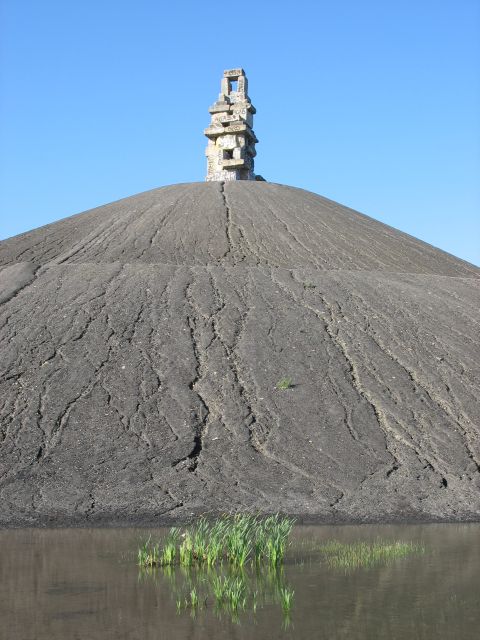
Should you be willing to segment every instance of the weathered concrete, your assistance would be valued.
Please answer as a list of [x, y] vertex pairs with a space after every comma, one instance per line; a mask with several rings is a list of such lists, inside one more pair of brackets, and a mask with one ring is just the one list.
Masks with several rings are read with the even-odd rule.
[[[0, 523], [4, 525], [37, 524], [156, 522], [205, 510], [252, 509], [268, 512], [280, 510], [323, 521], [478, 519], [480, 515], [479, 362], [480, 270], [429, 245], [312, 193], [284, 186], [249, 182], [181, 184], [141, 194], [0, 242], [0, 358], [1, 370]], [[294, 387], [283, 392], [275, 387], [281, 377], [291, 377]]]
[[255, 180], [254, 167], [255, 145], [258, 141], [253, 131], [253, 116], [256, 112], [248, 95], [248, 82], [243, 69], [225, 70], [222, 80], [220, 97], [209, 110], [211, 117], [211, 124], [204, 132], [208, 139], [208, 143], [205, 154], [207, 158], [207, 181]]

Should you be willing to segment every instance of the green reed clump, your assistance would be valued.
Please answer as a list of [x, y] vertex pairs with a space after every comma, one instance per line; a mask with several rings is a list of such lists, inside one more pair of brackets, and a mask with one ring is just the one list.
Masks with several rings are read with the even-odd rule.
[[209, 542], [206, 553], [206, 563], [209, 568], [213, 567], [218, 561], [221, 556], [223, 547], [221, 541], [216, 539], [214, 539]]
[[222, 607], [226, 606], [232, 609], [245, 608], [246, 602], [246, 587], [245, 580], [240, 576], [214, 576], [211, 583], [212, 589], [217, 605], [218, 606]]
[[237, 577], [228, 586], [226, 593], [228, 603], [232, 609], [245, 608], [246, 600], [245, 594], [246, 590], [245, 582], [241, 578]]
[[199, 603], [199, 597], [195, 587], [190, 591], [190, 601], [189, 603], [192, 608], [198, 607]]
[[326, 543], [320, 547], [320, 551], [324, 554], [328, 565], [334, 568], [339, 568], [347, 570], [355, 569], [363, 567], [368, 568], [382, 564], [386, 564], [398, 558], [402, 558], [410, 555], [424, 553], [425, 549], [423, 545], [411, 542], [377, 540], [371, 543], [365, 542], [343, 543], [333, 540]]
[[211, 587], [216, 601], [219, 603], [223, 602], [225, 593], [225, 579], [220, 576], [214, 575], [211, 581]]
[[273, 516], [264, 520], [261, 526], [261, 531], [259, 538], [263, 547], [262, 552], [268, 559], [270, 566], [277, 566], [283, 562], [289, 538], [293, 525], [293, 521], [287, 518], [278, 518]]
[[251, 554], [255, 532], [256, 519], [252, 516], [239, 514], [234, 516], [230, 520], [224, 530], [224, 541], [226, 556], [230, 563], [238, 567], [243, 567]]
[[139, 547], [137, 554], [138, 564], [144, 567], [153, 567], [158, 565], [160, 556], [158, 543], [152, 543], [150, 537]]
[[161, 553], [160, 564], [164, 566], [172, 566], [175, 562], [177, 554], [177, 547], [179, 534], [179, 530], [176, 528], [171, 528], [169, 533], [166, 539]]
[[192, 537], [189, 532], [183, 535], [183, 539], [179, 547], [179, 559], [180, 565], [185, 566], [191, 566], [194, 561], [194, 554], [193, 541]]
[[137, 552], [138, 564], [143, 567], [150, 568], [158, 566], [171, 566], [175, 564], [177, 553], [178, 530], [172, 527], [161, 549], [159, 543], [153, 543], [150, 536], [146, 541], [144, 541]]
[[160, 571], [144, 567], [140, 568], [140, 575], [155, 579], [166, 575], [178, 615], [187, 610], [195, 617], [203, 608], [211, 609], [221, 620], [224, 615], [229, 616], [233, 624], [239, 622], [239, 616], [247, 610], [255, 614], [259, 608], [277, 604], [283, 615], [284, 626], [288, 627], [290, 621], [289, 617], [293, 602], [294, 591], [286, 582], [282, 566], [273, 567], [268, 564], [260, 567], [252, 561], [250, 566], [241, 568], [227, 561], [212, 569], [207, 564], [182, 566], [163, 565]]
[[286, 586], [280, 587], [279, 591], [280, 599], [280, 603], [284, 612], [285, 613], [289, 613], [291, 609], [293, 601], [294, 594], [294, 590]]
[[201, 602], [199, 594], [196, 587], [193, 586], [184, 598], [177, 596], [176, 601], [176, 610], [178, 614], [184, 609], [191, 609], [193, 612], [200, 607], [201, 609]]
[[138, 551], [138, 562], [143, 566], [173, 565], [178, 562], [181, 566], [204, 565], [211, 567], [225, 560], [234, 567], [242, 568], [249, 562], [261, 563], [265, 562], [275, 567], [283, 562], [290, 534], [294, 523], [293, 519], [277, 515], [266, 517], [244, 514], [224, 515], [212, 521], [202, 517], [195, 523], [182, 530], [175, 528], [171, 529], [161, 549], [158, 543], [154, 544], [148, 539]]

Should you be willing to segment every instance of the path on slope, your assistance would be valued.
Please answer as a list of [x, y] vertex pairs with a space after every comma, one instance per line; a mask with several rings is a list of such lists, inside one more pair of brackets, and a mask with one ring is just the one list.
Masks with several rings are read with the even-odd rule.
[[[479, 351], [478, 347], [480, 270], [427, 244], [314, 194], [278, 184], [241, 182], [184, 184], [154, 190], [66, 219], [0, 243], [0, 368], [1, 374], [0, 521], [3, 525], [61, 523], [153, 522], [184, 518], [195, 512], [250, 509], [268, 512], [282, 511], [321, 521], [360, 521], [422, 519], [476, 519], [480, 516]], [[276, 383], [285, 376], [293, 380], [291, 389], [279, 390]]]

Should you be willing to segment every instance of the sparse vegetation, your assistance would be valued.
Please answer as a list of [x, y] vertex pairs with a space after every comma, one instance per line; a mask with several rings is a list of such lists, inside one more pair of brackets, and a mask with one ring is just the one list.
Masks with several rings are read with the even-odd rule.
[[320, 550], [324, 555], [327, 563], [330, 567], [348, 570], [364, 567], [368, 568], [382, 564], [387, 564], [397, 558], [402, 558], [414, 554], [419, 554], [424, 553], [425, 549], [423, 545], [410, 542], [377, 540], [371, 543], [365, 542], [343, 543], [335, 540], [331, 540], [321, 546]]
[[314, 283], [310, 282], [304, 282], [303, 285], [304, 289], [311, 289], [316, 288], [316, 285]]
[[287, 390], [293, 387], [291, 378], [285, 377], [284, 377], [277, 382], [276, 387], [279, 390]]

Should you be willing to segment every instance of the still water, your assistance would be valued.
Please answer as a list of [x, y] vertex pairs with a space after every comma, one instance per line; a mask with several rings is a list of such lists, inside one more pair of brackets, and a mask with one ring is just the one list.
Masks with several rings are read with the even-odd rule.
[[[136, 550], [140, 541], [151, 535], [161, 540], [166, 530], [114, 529], [0, 530], [0, 638], [11, 640], [148, 640], [283, 639], [409, 639], [467, 640], [480, 638], [480, 524], [445, 525], [357, 526], [296, 527], [282, 572], [248, 570], [241, 578], [247, 583], [251, 597], [244, 609], [233, 613], [216, 607], [209, 591], [213, 574], [204, 571], [164, 570], [140, 571], [136, 565]], [[336, 540], [343, 542], [373, 541], [378, 538], [387, 541], [399, 540], [423, 545], [425, 552], [366, 567], [345, 569], [330, 566], [320, 550], [325, 541]], [[284, 613], [279, 598], [280, 590], [286, 588], [295, 592], [290, 612]], [[192, 588], [200, 595], [200, 605], [193, 609], [183, 604]]]

